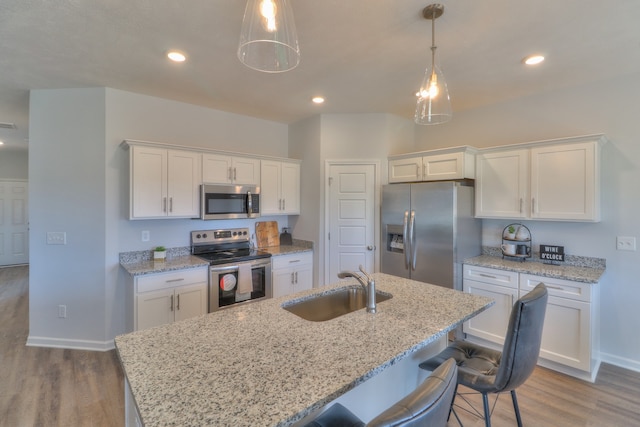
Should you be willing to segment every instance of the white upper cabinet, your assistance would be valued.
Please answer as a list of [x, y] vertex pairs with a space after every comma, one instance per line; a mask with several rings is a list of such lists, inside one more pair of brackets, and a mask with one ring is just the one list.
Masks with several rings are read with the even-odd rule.
[[537, 219], [600, 221], [599, 178], [599, 150], [596, 142], [584, 142], [586, 143], [565, 144], [535, 148], [531, 148], [531, 217]]
[[201, 180], [201, 153], [144, 146], [132, 146], [130, 162], [130, 219], [137, 219], [178, 217], [183, 218], [193, 218], [199, 216], [199, 188]]
[[207, 153], [203, 155], [203, 183], [227, 184], [248, 185], [260, 185], [260, 160], [255, 158], [246, 157], [230, 156], [218, 154], [211, 154]]
[[475, 176], [475, 154], [476, 150], [469, 147], [457, 147], [449, 149], [435, 150], [424, 152], [389, 157], [389, 182], [394, 183], [424, 181], [455, 180], [456, 179], [473, 179]]
[[266, 160], [261, 160], [261, 187], [260, 200], [261, 206], [260, 211], [262, 216], [269, 215], [288, 215], [300, 213], [300, 164], [296, 162], [290, 162]]
[[529, 150], [523, 149], [514, 149], [481, 154], [477, 155], [475, 196], [476, 206], [476, 217], [517, 218], [526, 218], [528, 205], [529, 171], [528, 167], [529, 159]]
[[600, 146], [605, 140], [601, 135], [594, 136], [565, 139], [551, 142], [527, 144], [518, 148], [492, 149], [477, 155], [476, 162], [476, 216], [483, 218], [515, 218], [566, 221], [600, 221]]

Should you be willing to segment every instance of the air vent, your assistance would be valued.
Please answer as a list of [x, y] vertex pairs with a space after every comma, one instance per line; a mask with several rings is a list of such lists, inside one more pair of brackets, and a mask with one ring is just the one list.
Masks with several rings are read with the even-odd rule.
[[0, 129], [16, 129], [16, 127], [14, 123], [8, 123], [0, 122]]

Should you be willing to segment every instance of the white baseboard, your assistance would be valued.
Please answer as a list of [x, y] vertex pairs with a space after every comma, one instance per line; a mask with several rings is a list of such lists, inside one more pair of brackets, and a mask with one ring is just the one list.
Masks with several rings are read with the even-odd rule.
[[602, 362], [603, 362], [626, 369], [638, 372], [640, 372], [640, 360], [635, 360], [621, 357], [607, 353], [601, 352], [600, 354]]
[[103, 351], [107, 351], [115, 349], [114, 340], [102, 341], [81, 340], [63, 339], [44, 337], [35, 337], [30, 335], [27, 340], [26, 345], [28, 346], [39, 347], [58, 348], [80, 350]]

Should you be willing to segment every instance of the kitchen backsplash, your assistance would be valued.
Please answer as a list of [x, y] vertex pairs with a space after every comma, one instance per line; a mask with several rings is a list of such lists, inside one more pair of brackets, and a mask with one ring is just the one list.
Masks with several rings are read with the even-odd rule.
[[[579, 267], [596, 268], [606, 268], [606, 259], [600, 258], [580, 256], [565, 254], [565, 261], [559, 264], [564, 265]], [[482, 246], [482, 254], [491, 256], [502, 257], [502, 252], [500, 247]], [[524, 262], [543, 262], [539, 256], [539, 252], [533, 251], [531, 258]]]

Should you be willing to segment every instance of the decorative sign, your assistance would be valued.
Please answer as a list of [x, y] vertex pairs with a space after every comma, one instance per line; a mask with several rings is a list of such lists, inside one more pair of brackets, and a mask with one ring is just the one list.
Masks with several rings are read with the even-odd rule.
[[540, 259], [546, 261], [565, 261], [564, 246], [556, 246], [540, 244]]

